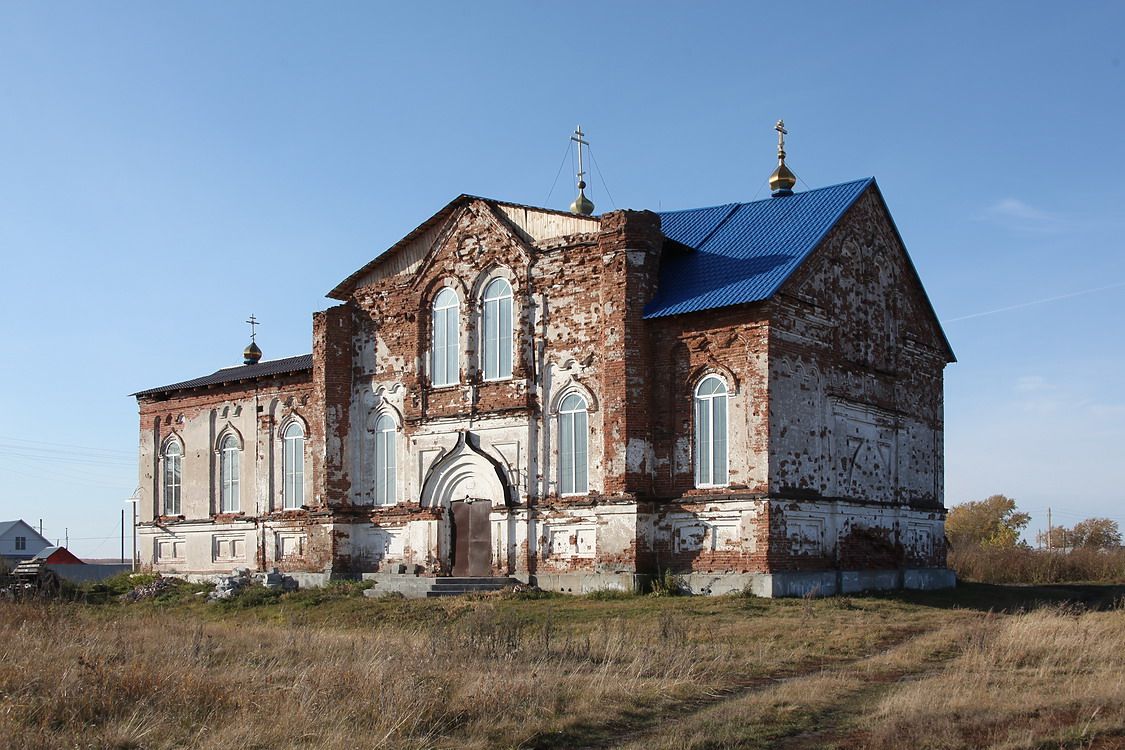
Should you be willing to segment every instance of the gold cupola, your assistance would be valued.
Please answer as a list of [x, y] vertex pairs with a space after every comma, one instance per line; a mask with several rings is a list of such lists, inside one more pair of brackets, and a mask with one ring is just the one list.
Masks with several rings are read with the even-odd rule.
[[263, 354], [261, 350], [256, 343], [256, 326], [260, 323], [252, 313], [247, 322], [251, 328], [251, 341], [248, 346], [244, 349], [243, 355], [244, 359], [244, 365], [254, 365], [260, 362]]
[[577, 196], [570, 206], [570, 212], [585, 215], [592, 215], [595, 207], [592, 201], [584, 195], [586, 184], [584, 177], [585, 173], [583, 163], [583, 146], [589, 146], [589, 142], [584, 139], [584, 134], [579, 124], [570, 139], [578, 144], [578, 178], [577, 187], [579, 191]]
[[775, 197], [779, 197], [791, 195], [798, 178], [785, 164], [786, 153], [784, 149], [784, 137], [787, 133], [783, 120], [778, 120], [775, 129], [778, 133], [778, 165], [769, 178], [770, 193]]
[[584, 180], [580, 180], [577, 184], [579, 191], [578, 195], [570, 207], [570, 212], [585, 215], [591, 215], [594, 210], [594, 204], [585, 196], [584, 191], [586, 184]]
[[252, 341], [244, 350], [243, 354], [244, 358], [244, 365], [250, 365], [256, 364], [262, 359], [262, 351], [255, 342]]

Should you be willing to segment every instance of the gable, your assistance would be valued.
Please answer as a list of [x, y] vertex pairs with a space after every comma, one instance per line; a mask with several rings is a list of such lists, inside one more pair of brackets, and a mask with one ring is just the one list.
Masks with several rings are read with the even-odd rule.
[[814, 306], [818, 317], [830, 323], [835, 333], [836, 344], [848, 359], [882, 369], [891, 367], [895, 352], [903, 347], [920, 346], [952, 363], [955, 357], [913, 264], [877, 186], [872, 184], [839, 220], [831, 231], [790, 278], [780, 288], [778, 292]]
[[[512, 226], [494, 211], [493, 207], [484, 201], [474, 200], [460, 207], [453, 212], [431, 246], [422, 253], [420, 259], [409, 271], [401, 273], [402, 281], [417, 287], [433, 281], [440, 277], [453, 277], [467, 284], [479, 276], [482, 271], [497, 264], [513, 268], [528, 264], [531, 248]], [[387, 276], [377, 276], [373, 281]]]
[[483, 206], [494, 219], [497, 226], [502, 226], [523, 244], [530, 245], [550, 242], [564, 237], [597, 231], [601, 222], [594, 217], [465, 195], [461, 195], [335, 287], [327, 296], [344, 301], [356, 289], [396, 275], [411, 275], [417, 273], [463, 212], [470, 205]]
[[16, 536], [23, 536], [27, 537], [29, 542], [33, 540], [37, 540], [44, 545], [49, 545], [49, 541], [45, 538], [34, 528], [21, 519], [5, 522], [0, 522], [0, 539], [12, 539]]

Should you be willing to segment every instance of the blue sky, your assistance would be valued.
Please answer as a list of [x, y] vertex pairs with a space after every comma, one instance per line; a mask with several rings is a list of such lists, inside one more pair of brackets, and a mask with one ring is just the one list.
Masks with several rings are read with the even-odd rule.
[[127, 393], [237, 364], [252, 312], [263, 321], [258, 340], [269, 359], [310, 351], [310, 317], [334, 285], [461, 192], [565, 208], [573, 196], [566, 139], [577, 122], [589, 133], [600, 172], [587, 180], [599, 211], [616, 207], [674, 209], [762, 198], [774, 160], [776, 118], [789, 125], [788, 158], [804, 190], [875, 174], [960, 361], [946, 370], [947, 505], [1003, 491], [1043, 525], [1048, 504], [1061, 524], [1100, 514], [1125, 523], [1125, 355], [1125, 242], [1125, 5], [1118, 3], [385, 3], [10, 3], [0, 4], [0, 295], [4, 360], [0, 373], [0, 518], [24, 517], [87, 557], [117, 555], [120, 508], [135, 486], [136, 406]]

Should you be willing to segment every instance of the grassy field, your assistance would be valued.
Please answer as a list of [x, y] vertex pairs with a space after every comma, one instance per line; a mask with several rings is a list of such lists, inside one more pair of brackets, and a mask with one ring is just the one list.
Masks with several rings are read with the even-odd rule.
[[502, 597], [421, 601], [365, 599], [351, 586], [277, 596], [260, 591], [224, 604], [206, 604], [186, 585], [157, 600], [134, 603], [1, 603], [0, 616], [0, 738], [11, 748], [494, 748], [1125, 748], [1125, 586], [1016, 587], [967, 584], [955, 592], [810, 600], [766, 600], [747, 597]]

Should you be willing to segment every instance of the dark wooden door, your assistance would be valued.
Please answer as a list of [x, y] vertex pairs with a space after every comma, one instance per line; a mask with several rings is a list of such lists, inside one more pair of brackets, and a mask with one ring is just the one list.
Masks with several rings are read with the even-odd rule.
[[451, 503], [452, 518], [453, 554], [452, 575], [457, 576], [491, 576], [491, 541], [489, 516], [492, 504], [486, 500], [477, 500], [473, 502], [460, 501]]

